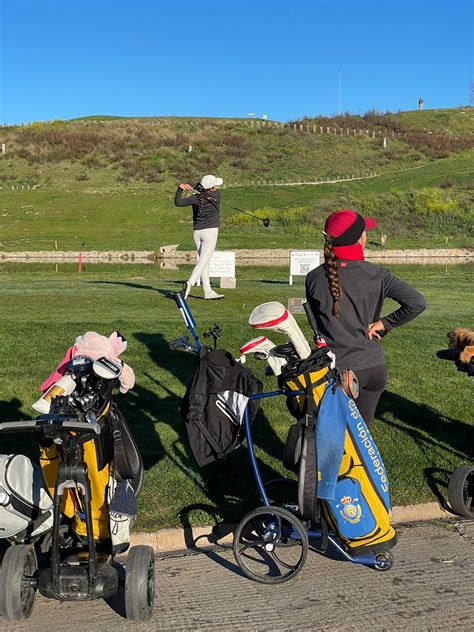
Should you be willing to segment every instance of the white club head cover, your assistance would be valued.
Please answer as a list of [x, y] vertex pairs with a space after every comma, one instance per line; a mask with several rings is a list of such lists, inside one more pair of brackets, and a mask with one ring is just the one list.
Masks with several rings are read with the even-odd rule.
[[246, 355], [253, 353], [260, 353], [264, 355], [275, 376], [280, 375], [282, 367], [287, 363], [285, 359], [273, 356], [271, 352], [276, 345], [265, 336], [263, 336], [249, 340], [240, 348], [241, 358], [241, 362], [244, 363]]
[[258, 305], [252, 312], [249, 318], [249, 323], [253, 328], [274, 330], [284, 334], [294, 346], [298, 356], [302, 359], [307, 358], [311, 352], [310, 346], [294, 318], [288, 311], [283, 304], [276, 302], [269, 302]]

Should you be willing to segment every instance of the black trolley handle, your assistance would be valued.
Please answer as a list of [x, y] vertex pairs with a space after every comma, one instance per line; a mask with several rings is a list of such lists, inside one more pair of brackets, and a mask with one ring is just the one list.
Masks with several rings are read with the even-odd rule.
[[0, 423], [0, 432], [29, 432], [40, 431], [47, 428], [51, 429], [55, 428], [68, 431], [73, 431], [80, 434], [93, 432], [99, 435], [101, 431], [100, 425], [96, 422], [85, 422], [77, 421], [77, 417], [71, 417], [59, 415], [53, 415], [45, 415], [35, 420], [26, 420], [6, 422]]

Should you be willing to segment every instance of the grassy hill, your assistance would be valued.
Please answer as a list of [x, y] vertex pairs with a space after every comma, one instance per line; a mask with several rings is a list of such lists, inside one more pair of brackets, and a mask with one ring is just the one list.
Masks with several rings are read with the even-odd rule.
[[[0, 142], [6, 143], [6, 154], [0, 158], [0, 185], [3, 191], [0, 212], [0, 250], [50, 249], [57, 239], [60, 249], [76, 248], [84, 241], [90, 249], [155, 249], [166, 243], [181, 243], [183, 248], [191, 247], [189, 211], [175, 209], [172, 200], [177, 181], [197, 179], [205, 173], [219, 173], [226, 182], [224, 202], [273, 217], [272, 226], [265, 232], [247, 219], [224, 208], [220, 247], [317, 246], [319, 238], [318, 226], [327, 212], [342, 205], [377, 214], [382, 232], [389, 234], [390, 246], [444, 245], [448, 244], [464, 246], [472, 243], [472, 223], [474, 156], [474, 111], [471, 107], [452, 110], [431, 110], [385, 114], [348, 115], [331, 118], [308, 118], [283, 126], [270, 122], [235, 119], [162, 117], [141, 119], [98, 115], [69, 121], [54, 121], [0, 129]], [[314, 186], [271, 187], [255, 185], [259, 182], [310, 182], [365, 175], [376, 172], [380, 177]], [[319, 133], [320, 127], [330, 128], [330, 133]]]

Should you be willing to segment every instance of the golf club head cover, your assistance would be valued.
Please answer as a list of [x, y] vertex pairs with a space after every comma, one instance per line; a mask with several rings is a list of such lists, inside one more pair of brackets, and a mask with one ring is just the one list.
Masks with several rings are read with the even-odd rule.
[[252, 353], [260, 353], [264, 355], [275, 376], [280, 375], [282, 367], [286, 364], [286, 360], [272, 355], [271, 351], [275, 347], [274, 343], [264, 336], [261, 336], [250, 340], [243, 345], [240, 349], [241, 357], [241, 362], [245, 362], [245, 355]]
[[73, 358], [77, 355], [85, 355], [95, 360], [101, 357], [105, 357], [113, 361], [117, 361], [124, 365], [119, 379], [120, 383], [119, 391], [124, 394], [133, 387], [135, 383], [135, 376], [132, 368], [128, 365], [119, 360], [118, 356], [126, 350], [127, 346], [127, 342], [115, 331], [108, 337], [99, 334], [95, 332], [88, 332], [76, 338], [75, 344], [73, 348]]
[[253, 328], [260, 329], [268, 329], [277, 331], [285, 335], [293, 344], [299, 357], [303, 359], [307, 358], [311, 353], [311, 349], [309, 344], [293, 316], [288, 311], [283, 304], [275, 301], [261, 304], [254, 308], [249, 318], [249, 323]]
[[133, 369], [128, 365], [122, 362], [118, 357], [127, 347], [127, 341], [122, 338], [117, 332], [113, 332], [109, 337], [103, 336], [95, 332], [88, 332], [77, 337], [74, 345], [67, 350], [65, 356], [58, 365], [55, 370], [40, 386], [40, 391], [45, 392], [65, 374], [68, 362], [74, 357], [78, 355], [84, 355], [89, 357], [93, 360], [105, 357], [113, 361], [119, 362], [123, 367], [120, 377], [120, 392], [125, 393], [133, 387], [135, 383], [135, 377]]

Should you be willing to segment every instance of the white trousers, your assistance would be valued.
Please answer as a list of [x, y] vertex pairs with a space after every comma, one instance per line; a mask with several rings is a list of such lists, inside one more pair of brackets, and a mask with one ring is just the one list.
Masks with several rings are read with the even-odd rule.
[[198, 230], [194, 230], [193, 237], [199, 258], [197, 263], [193, 270], [188, 282], [192, 287], [201, 279], [204, 292], [204, 296], [212, 291], [209, 276], [209, 263], [216, 247], [219, 229], [217, 227]]

